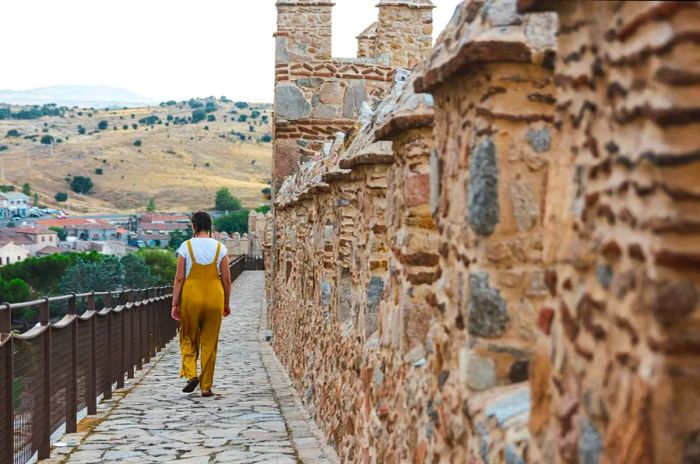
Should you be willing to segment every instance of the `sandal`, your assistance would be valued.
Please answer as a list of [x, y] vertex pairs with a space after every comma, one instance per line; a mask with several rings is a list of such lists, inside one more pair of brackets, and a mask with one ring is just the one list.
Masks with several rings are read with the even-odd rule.
[[195, 390], [199, 383], [199, 379], [195, 377], [195, 378], [190, 380], [183, 389], [182, 392], [187, 393], [191, 393]]
[[211, 391], [202, 391], [201, 395], [203, 396], [201, 397], [212, 397], [216, 395]]

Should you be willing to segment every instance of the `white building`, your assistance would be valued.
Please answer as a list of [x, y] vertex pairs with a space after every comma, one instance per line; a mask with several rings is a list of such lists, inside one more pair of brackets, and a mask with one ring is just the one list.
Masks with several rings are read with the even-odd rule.
[[20, 246], [16, 245], [12, 242], [0, 247], [0, 264], [3, 265], [13, 264], [22, 261], [26, 259], [30, 256], [30, 252], [26, 249]]
[[0, 218], [3, 218], [17, 216], [25, 217], [29, 214], [29, 210], [31, 206], [31, 198], [20, 192], [0, 192]]

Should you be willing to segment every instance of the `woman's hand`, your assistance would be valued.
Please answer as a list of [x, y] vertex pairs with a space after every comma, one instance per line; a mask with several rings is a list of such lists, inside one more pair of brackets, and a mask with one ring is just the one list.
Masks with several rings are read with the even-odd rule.
[[171, 312], [171, 316], [174, 320], [179, 321], [180, 321], [181, 317], [180, 312], [180, 306], [178, 305], [173, 305], [172, 308]]
[[229, 304], [227, 302], [224, 306], [224, 317], [229, 317], [231, 314], [231, 309]]

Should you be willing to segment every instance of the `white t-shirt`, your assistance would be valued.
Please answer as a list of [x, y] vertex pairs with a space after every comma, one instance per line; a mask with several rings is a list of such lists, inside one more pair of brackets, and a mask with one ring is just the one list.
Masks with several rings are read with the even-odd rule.
[[[203, 265], [211, 264], [214, 260], [219, 242], [211, 238], [193, 238], [188, 241], [192, 244], [193, 255], [198, 264]], [[191, 259], [186, 241], [182, 243], [177, 253], [185, 258], [186, 264], [186, 276], [189, 275], [192, 265]], [[225, 246], [222, 243], [218, 259], [217, 266], [220, 271], [221, 262], [228, 252]]]

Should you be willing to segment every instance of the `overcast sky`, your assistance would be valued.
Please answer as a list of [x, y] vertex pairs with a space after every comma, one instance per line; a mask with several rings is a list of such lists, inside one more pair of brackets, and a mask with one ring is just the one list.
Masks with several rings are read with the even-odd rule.
[[[275, 0], [125, 0], [117, 1], [79, 0], [0, 0], [2, 25], [0, 89], [18, 90], [62, 84], [104, 85], [125, 88], [142, 95], [160, 100], [225, 95], [229, 98], [271, 102], [274, 70], [274, 43], [272, 35], [276, 27]], [[356, 52], [356, 35], [377, 18], [376, 0], [336, 0], [334, 11], [334, 57], [354, 57]], [[434, 11], [436, 36], [449, 20], [459, 0], [433, 0], [437, 7]]]

